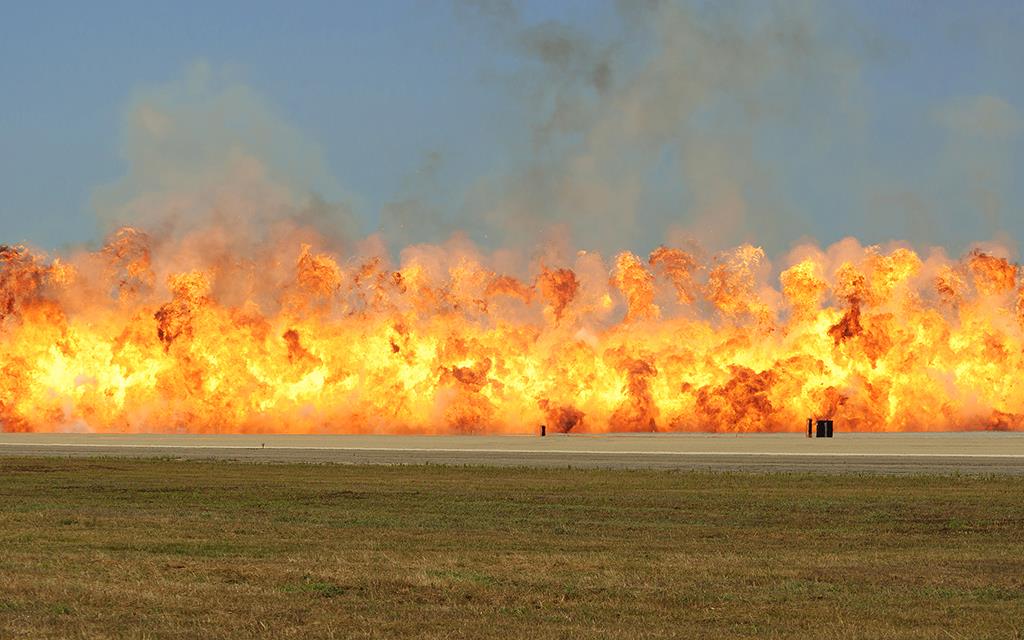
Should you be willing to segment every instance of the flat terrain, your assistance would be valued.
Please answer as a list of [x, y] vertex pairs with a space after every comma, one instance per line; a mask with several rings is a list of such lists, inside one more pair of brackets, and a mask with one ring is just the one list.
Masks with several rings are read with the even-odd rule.
[[517, 436], [263, 435], [119, 434], [30, 434], [0, 433], [0, 455], [120, 456], [143, 457], [163, 456], [191, 459], [223, 459], [278, 462], [314, 462], [402, 464], [420, 463], [550, 467], [609, 468], [706, 469], [721, 470], [912, 473], [943, 472], [1024, 474], [1024, 433], [972, 432], [948, 433], [838, 434], [832, 439], [809, 439], [800, 434], [640, 434]]
[[320, 638], [644, 638], [1022, 638], [1024, 627], [1024, 478], [1013, 476], [930, 476], [770, 474], [476, 467], [258, 464], [199, 461], [0, 457], [0, 638]]

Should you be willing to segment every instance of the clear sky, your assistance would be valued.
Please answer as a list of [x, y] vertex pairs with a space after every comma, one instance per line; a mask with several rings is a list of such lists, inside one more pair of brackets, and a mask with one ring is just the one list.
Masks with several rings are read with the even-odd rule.
[[[175, 163], [210, 154], [188, 146], [239, 145], [262, 154], [289, 182], [351, 210], [359, 234], [387, 230], [399, 242], [435, 241], [460, 227], [481, 243], [523, 242], [549, 222], [566, 226], [576, 246], [644, 251], [682, 231], [719, 244], [750, 240], [780, 252], [805, 236], [827, 243], [852, 234], [869, 243], [895, 238], [962, 251], [972, 242], [997, 239], [1012, 245], [1024, 235], [1024, 44], [1024, 3], [1013, 1], [699, 2], [503, 1], [397, 2], [3, 2], [0, 37], [0, 243], [25, 242], [48, 249], [102, 238], [102, 210], [177, 171], [145, 160], [165, 152], [139, 150], [133, 115], [150, 103], [169, 113], [182, 107], [174, 92], [189, 94], [189, 115], [173, 120], [196, 131], [180, 137]], [[270, 134], [216, 133], [218, 127], [233, 128], [233, 113], [251, 113]], [[198, 103], [214, 102], [231, 92], [225, 114]]]

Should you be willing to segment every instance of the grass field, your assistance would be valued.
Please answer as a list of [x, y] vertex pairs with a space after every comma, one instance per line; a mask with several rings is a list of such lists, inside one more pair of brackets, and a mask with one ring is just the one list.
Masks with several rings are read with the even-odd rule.
[[1024, 479], [1005, 477], [915, 477], [774, 475], [476, 468], [282, 465], [107, 459], [17, 459], [0, 459], [0, 637], [279, 638], [448, 638], [689, 637], [712, 638], [1024, 638]]

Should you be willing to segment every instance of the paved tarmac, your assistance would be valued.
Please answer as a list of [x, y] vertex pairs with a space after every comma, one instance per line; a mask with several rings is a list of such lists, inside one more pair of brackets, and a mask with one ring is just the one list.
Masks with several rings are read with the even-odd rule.
[[802, 433], [772, 434], [633, 434], [521, 436], [452, 435], [448, 436], [236, 434], [226, 435], [166, 434], [0, 433], [0, 456], [69, 456], [161, 457], [276, 462], [371, 464], [436, 464], [595, 468], [706, 469], [720, 470], [848, 472], [897, 474], [918, 473], [967, 473], [1024, 474], [1024, 433], [990, 432], [946, 433], [838, 434], [832, 439], [808, 439]]

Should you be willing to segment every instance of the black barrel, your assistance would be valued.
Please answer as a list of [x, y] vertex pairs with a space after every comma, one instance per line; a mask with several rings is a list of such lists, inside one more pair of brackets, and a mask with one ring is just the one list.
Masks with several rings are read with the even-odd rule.
[[546, 425], [542, 424], [540, 427], [540, 436], [542, 437], [546, 436]]

